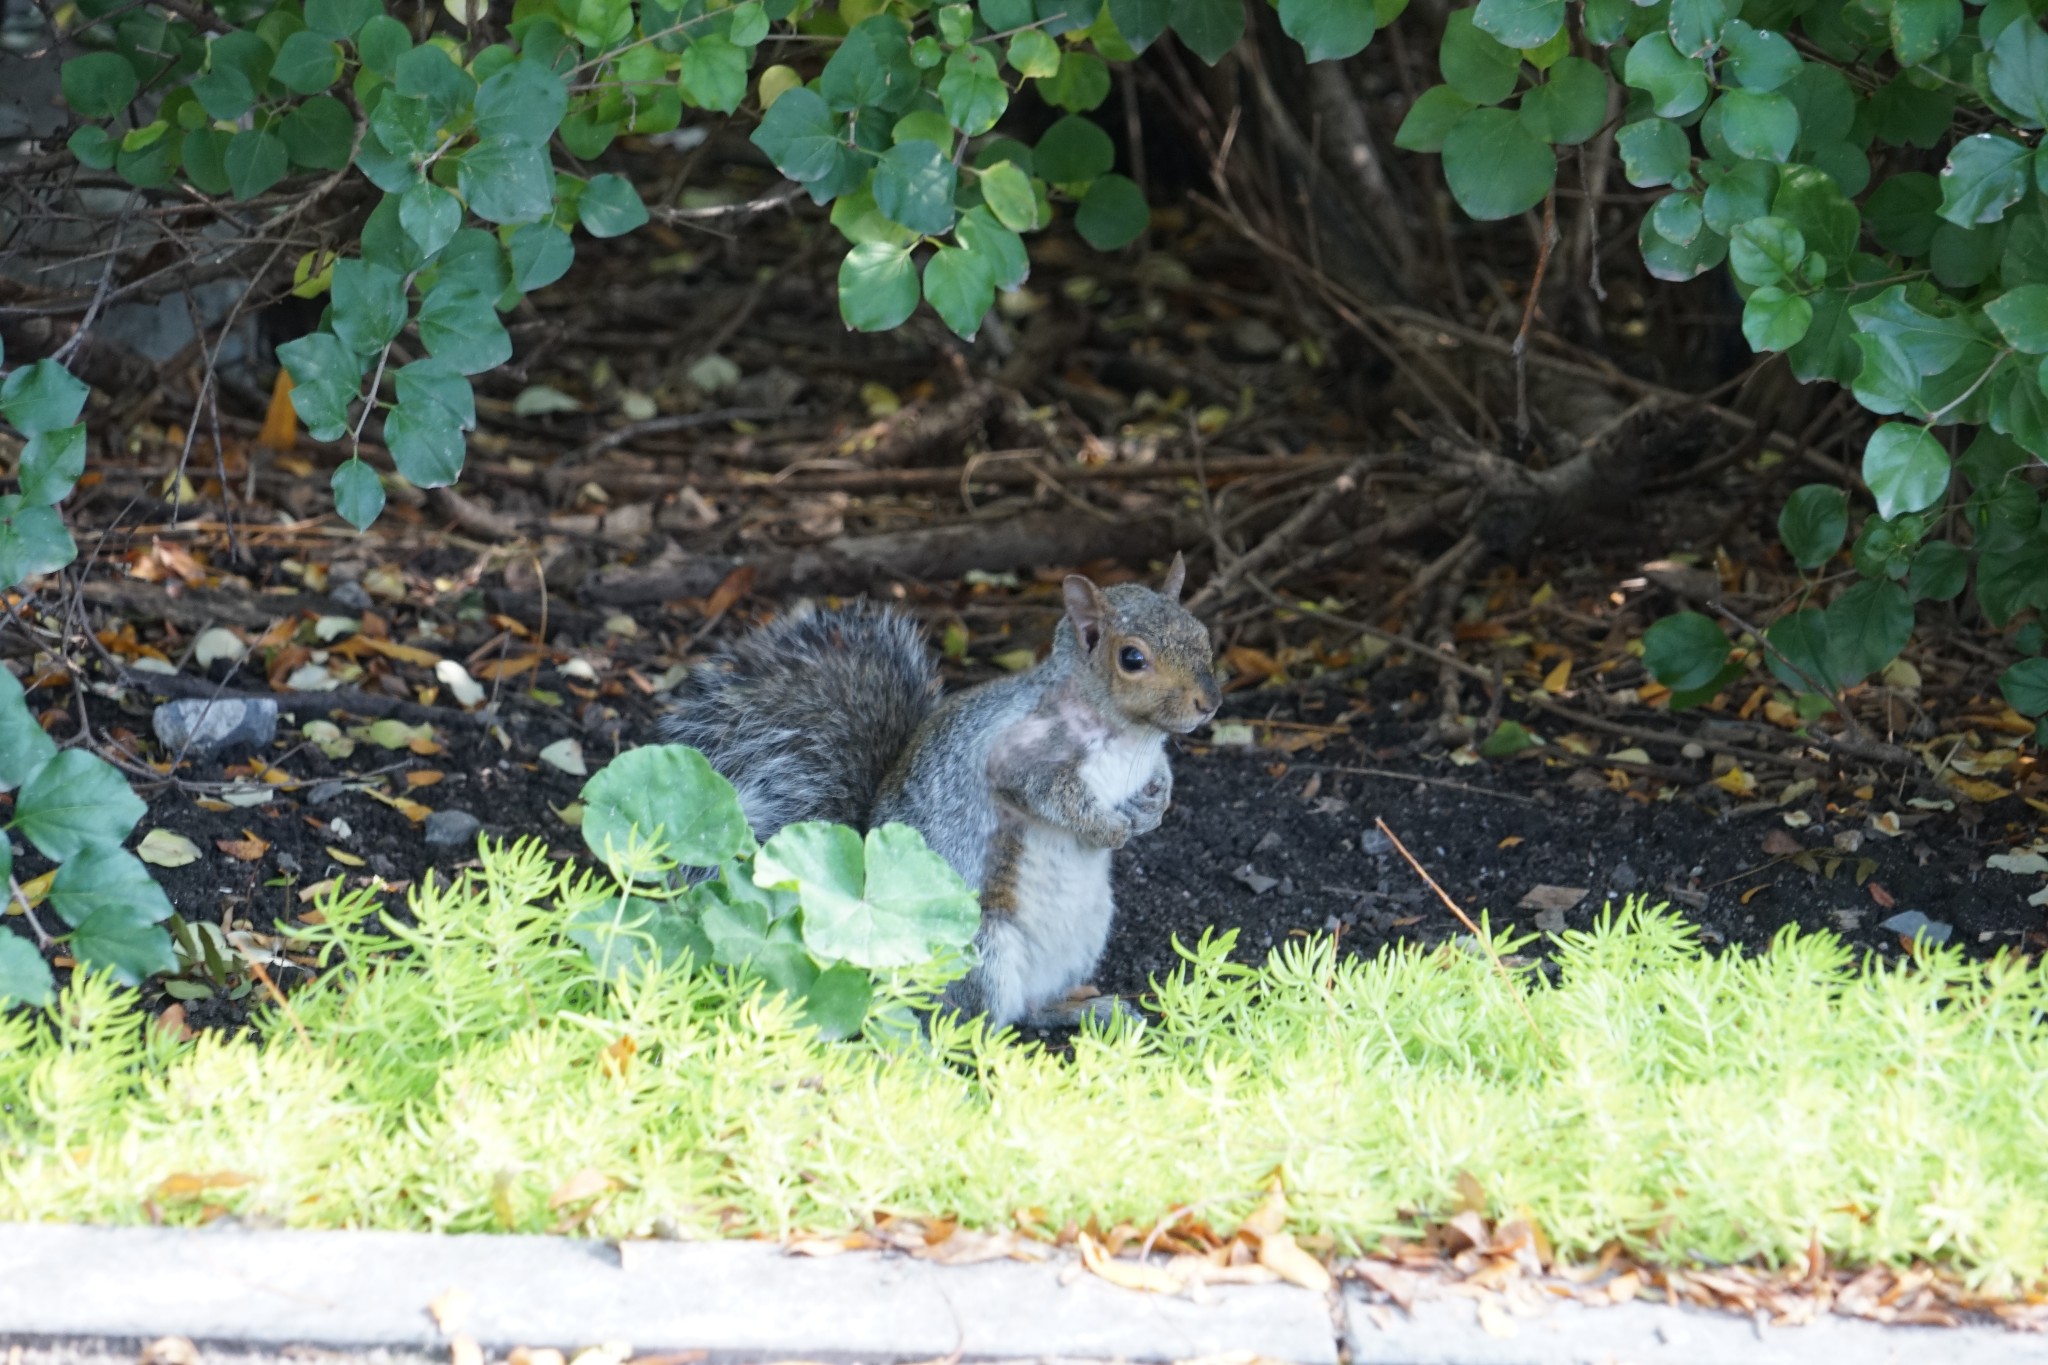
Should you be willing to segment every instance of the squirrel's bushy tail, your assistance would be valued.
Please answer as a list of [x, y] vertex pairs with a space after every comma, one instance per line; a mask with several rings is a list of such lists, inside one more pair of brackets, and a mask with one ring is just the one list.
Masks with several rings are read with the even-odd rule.
[[692, 672], [674, 691], [675, 704], [660, 725], [665, 739], [697, 748], [735, 787], [756, 837], [764, 841], [787, 824], [809, 820], [834, 821], [865, 829], [881, 782], [937, 702], [941, 682], [915, 620], [864, 601], [836, 610], [792, 613], [742, 637]]

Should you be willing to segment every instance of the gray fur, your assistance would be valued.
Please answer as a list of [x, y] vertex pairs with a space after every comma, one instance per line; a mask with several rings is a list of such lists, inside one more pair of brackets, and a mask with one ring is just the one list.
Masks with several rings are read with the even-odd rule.
[[797, 611], [743, 637], [691, 672], [676, 690], [674, 707], [660, 722], [664, 740], [696, 747], [735, 787], [755, 836], [764, 842], [786, 824], [819, 819], [865, 828], [881, 782], [938, 702], [938, 672], [914, 619], [864, 601], [830, 612]]

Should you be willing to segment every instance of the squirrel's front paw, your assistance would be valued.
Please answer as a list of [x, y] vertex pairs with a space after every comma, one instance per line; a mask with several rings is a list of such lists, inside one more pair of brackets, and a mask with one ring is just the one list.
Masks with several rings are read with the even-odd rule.
[[1155, 780], [1126, 801], [1118, 810], [1128, 821], [1133, 836], [1149, 833], [1159, 827], [1170, 804], [1171, 794], [1167, 783]]

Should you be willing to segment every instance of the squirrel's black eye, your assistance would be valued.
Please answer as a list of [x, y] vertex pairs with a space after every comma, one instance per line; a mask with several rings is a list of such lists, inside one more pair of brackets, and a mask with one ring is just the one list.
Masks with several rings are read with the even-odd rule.
[[1134, 673], [1142, 671], [1147, 665], [1147, 659], [1143, 651], [1134, 646], [1124, 646], [1119, 653], [1119, 665], [1125, 672]]

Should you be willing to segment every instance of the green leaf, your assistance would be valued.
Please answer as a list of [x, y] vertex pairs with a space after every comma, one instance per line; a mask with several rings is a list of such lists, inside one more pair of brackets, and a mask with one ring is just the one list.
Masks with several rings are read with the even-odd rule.
[[1029, 260], [1021, 236], [997, 221], [987, 206], [982, 206], [963, 214], [955, 230], [960, 244], [985, 262], [996, 289], [1013, 289], [1022, 285], [1029, 273]]
[[289, 157], [284, 143], [278, 135], [267, 131], [244, 130], [234, 134], [226, 149], [223, 160], [232, 192], [236, 198], [246, 200], [262, 194], [283, 179], [289, 168]]
[[1931, 150], [1945, 140], [1955, 116], [1956, 95], [1948, 89], [1923, 89], [1902, 73], [1888, 82], [1869, 99], [1868, 108], [1870, 124], [1878, 139], [1893, 145], [1909, 145]]
[[1710, 162], [1702, 168], [1709, 183], [1702, 200], [1702, 210], [1707, 226], [1725, 236], [1744, 221], [1768, 215], [1778, 179], [1777, 169], [1768, 163], [1750, 162]]
[[60, 752], [41, 767], [18, 791], [13, 829], [31, 841], [44, 856], [55, 862], [66, 862], [84, 849], [119, 845], [147, 809], [118, 770], [86, 749], [71, 749]]
[[[1901, 66], [1912, 67], [1927, 62], [1947, 49], [1961, 34], [1965, 17], [1961, 0], [1892, 0], [1889, 27], [1894, 56]], [[1997, 59], [1994, 52], [1993, 67], [1995, 72]]]
[[439, 409], [446, 423], [464, 430], [473, 430], [476, 425], [476, 412], [473, 388], [467, 378], [445, 361], [433, 357], [412, 362], [396, 370], [394, 380], [398, 400], [401, 405]]
[[1983, 304], [1985, 313], [2010, 345], [2027, 354], [2048, 354], [2048, 284], [2033, 283], [2020, 285]]
[[1890, 177], [1865, 200], [1863, 214], [1880, 246], [1904, 256], [1922, 256], [1930, 251], [1937, 228], [1942, 225], [1937, 213], [1942, 197], [1941, 187], [1933, 176], [1918, 172], [1910, 172]]
[[1837, 681], [1846, 686], [1880, 670], [1901, 652], [1912, 635], [1913, 609], [1902, 587], [1889, 581], [1866, 581], [1852, 587], [1827, 608], [1830, 655]]
[[688, 867], [709, 867], [753, 851], [755, 844], [734, 789], [696, 750], [680, 745], [649, 745], [623, 753], [588, 780], [581, 792], [584, 811], [580, 832], [593, 853], [608, 863], [627, 849], [636, 830], [642, 843], [659, 841], [669, 859]]
[[168, 898], [139, 858], [118, 846], [90, 847], [62, 862], [50, 889], [50, 905], [74, 930], [69, 945], [82, 967], [110, 970], [123, 984], [138, 985], [146, 977], [176, 970], [177, 963], [167, 931], [154, 927], [173, 913]]
[[1013, 162], [997, 163], [981, 174], [980, 184], [984, 198], [989, 208], [1005, 226], [1020, 232], [1032, 229], [1037, 225], [1038, 202], [1027, 174]]
[[428, 353], [466, 375], [479, 374], [503, 364], [512, 356], [511, 340], [495, 311], [493, 298], [458, 279], [439, 282], [423, 298], [417, 320], [419, 336]]
[[407, 302], [404, 279], [394, 270], [356, 258], [344, 258], [334, 264], [331, 289], [331, 325], [336, 336], [351, 349], [366, 356], [376, 354], [397, 335], [407, 318]]
[[839, 128], [824, 100], [805, 87], [795, 87], [784, 92], [772, 105], [750, 138], [787, 178], [802, 183], [817, 181], [837, 169], [842, 148]]
[[1639, 226], [1638, 244], [1647, 268], [1654, 277], [1675, 282], [1693, 279], [1720, 264], [1727, 254], [1728, 239], [1711, 229], [1700, 232], [1691, 242], [1679, 243], [1668, 240], [1658, 232], [1652, 215], [1644, 215]]
[[458, 426], [438, 407], [410, 405], [401, 401], [385, 415], [384, 440], [399, 474], [417, 487], [430, 488], [453, 484], [460, 476], [467, 448]]
[[1702, 63], [1698, 58], [1681, 55], [1664, 33], [1651, 33], [1630, 49], [1624, 65], [1626, 84], [1650, 93], [1654, 113], [1664, 118], [1679, 118], [1698, 110], [1707, 102], [1708, 87]]
[[1765, 639], [1770, 647], [1765, 654], [1767, 666], [1779, 681], [1796, 692], [1809, 693], [1833, 687], [1835, 682], [1830, 654], [1830, 634], [1828, 617], [1819, 609], [1807, 608], [1780, 618], [1765, 631]]
[[18, 495], [0, 496], [0, 588], [12, 587], [30, 578], [53, 572], [69, 564], [76, 558], [77, 548], [56, 511], [52, 507], [31, 505]]
[[75, 425], [90, 391], [87, 385], [77, 379], [58, 361], [45, 358], [14, 370], [0, 384], [0, 416], [25, 435], [33, 436]]
[[559, 126], [568, 106], [568, 93], [560, 76], [535, 61], [518, 61], [492, 75], [478, 88], [474, 102], [476, 132], [484, 143], [505, 143], [542, 148]]
[[299, 418], [305, 422], [315, 439], [330, 441], [340, 439], [348, 429], [348, 407], [357, 396], [363, 371], [363, 359], [330, 332], [316, 332], [279, 345], [276, 353], [293, 380], [291, 400]]
[[54, 1002], [54, 979], [50, 968], [32, 942], [24, 936], [0, 929], [0, 1008], [20, 1004], [46, 1008]]
[[373, 468], [360, 458], [356, 456], [338, 466], [331, 477], [331, 489], [337, 512], [359, 531], [366, 530], [379, 516], [385, 504], [385, 492], [381, 481]]
[[340, 41], [352, 39], [371, 19], [382, 14], [382, 0], [307, 0], [304, 9], [304, 19], [309, 29], [326, 37]]
[[1622, 157], [1625, 176], [1634, 185], [1645, 188], [1682, 183], [1691, 176], [1691, 147], [1684, 131], [1667, 119], [1653, 118], [1623, 126], [1616, 135], [1616, 145]]
[[1092, 53], [1069, 48], [1062, 56], [1059, 70], [1053, 78], [1039, 82], [1039, 93], [1051, 105], [1072, 112], [1085, 112], [1099, 107], [1107, 98], [1110, 88], [1108, 69], [1104, 62]]
[[1656, 680], [1674, 692], [1691, 691], [1710, 683], [1722, 670], [1733, 646], [1721, 627], [1710, 618], [1698, 612], [1684, 612], [1655, 621], [1644, 634], [1644, 665]]
[[[1305, 59], [1311, 63], [1348, 58], [1363, 50], [1377, 31], [1378, 21], [1374, 4], [1369, 0], [1278, 0], [1278, 15], [1283, 31], [1303, 48]], [[1555, 3], [1561, 15], [1564, 0], [1537, 0], [1537, 3]]]
[[325, 91], [341, 75], [342, 59], [339, 47], [333, 42], [309, 30], [301, 30], [288, 36], [279, 48], [271, 74], [281, 84], [296, 94], [311, 95]]
[[[1564, 24], [1565, 0], [1480, 0], [1473, 12], [1473, 21], [1476, 27], [1511, 49], [1535, 48], [1550, 40]], [[1359, 6], [1370, 20], [1371, 6]]]
[[228, 195], [233, 185], [226, 168], [225, 153], [232, 139], [231, 134], [212, 128], [203, 128], [186, 133], [182, 141], [181, 159], [186, 179], [207, 195]]
[[683, 98], [693, 107], [733, 113], [744, 98], [752, 59], [752, 52], [717, 34], [708, 34], [693, 41], [680, 60], [680, 86]]
[[[37, 722], [27, 703], [23, 687], [10, 671], [0, 667], [0, 791], [11, 790], [28, 781], [57, 754], [57, 745]], [[0, 844], [5, 844], [5, 837], [0, 835]]]
[[967, 946], [979, 925], [979, 909], [973, 892], [910, 826], [890, 823], [862, 837], [844, 826], [807, 822], [785, 827], [763, 847], [755, 859], [754, 880], [758, 886], [795, 888], [802, 906], [802, 940], [819, 959], [872, 969], [906, 966], [928, 961], [942, 948]]
[[1493, 730], [1480, 747], [1482, 757], [1497, 759], [1511, 757], [1528, 749], [1541, 746], [1543, 742], [1518, 723], [1511, 720], [1502, 720]]
[[1101, 252], [1117, 250], [1133, 242], [1150, 227], [1150, 210], [1139, 187], [1127, 177], [1112, 173], [1095, 178], [1075, 214], [1075, 228], [1090, 245]]
[[1519, 214], [1543, 201], [1556, 180], [1556, 157], [1547, 145], [1531, 135], [1514, 112], [1498, 109], [1475, 110], [1449, 130], [1442, 148], [1443, 171], [1451, 193], [1465, 213], [1480, 221], [1494, 221]]
[[1923, 311], [1908, 300], [1906, 285], [1893, 285], [1872, 299], [1852, 306], [1851, 313], [1860, 331], [1882, 340], [1908, 362], [1919, 376], [1940, 374], [1959, 362], [1968, 350], [1983, 343], [1975, 329], [1964, 318], [1936, 315]]
[[857, 1036], [864, 1026], [873, 1001], [873, 984], [868, 973], [851, 965], [837, 964], [820, 973], [802, 997], [804, 1022], [817, 1030], [825, 1041], [836, 1041]]
[[771, 20], [760, 0], [743, 0], [731, 10], [732, 16], [727, 36], [735, 44], [750, 49], [759, 45], [769, 35]]
[[1669, 242], [1687, 246], [1697, 238], [1705, 225], [1704, 217], [1698, 200], [1686, 193], [1674, 192], [1661, 197], [1650, 212], [1656, 232]]
[[140, 88], [134, 68], [126, 57], [114, 52], [95, 52], [63, 62], [60, 73], [60, 84], [65, 102], [79, 117], [91, 119], [109, 118], [121, 112], [134, 98]]
[[1914, 558], [1907, 581], [1912, 600], [1950, 601], [1961, 593], [1967, 580], [1968, 558], [1964, 551], [1952, 542], [1938, 540], [1927, 543]]
[[399, 209], [401, 225], [417, 246], [423, 259], [434, 256], [453, 238], [462, 221], [462, 208], [452, 193], [423, 180], [402, 195]]
[[75, 129], [67, 141], [67, 147], [82, 165], [95, 170], [108, 170], [114, 166], [118, 155], [118, 145], [102, 128], [92, 125], [85, 125]]
[[1181, 41], [1207, 65], [1213, 66], [1238, 43], [1244, 32], [1245, 16], [1242, 0], [1177, 0], [1171, 7], [1174, 31]]
[[399, 94], [424, 101], [433, 126], [443, 126], [474, 108], [478, 89], [475, 79], [459, 65], [454, 57], [440, 46], [429, 43], [411, 49], [396, 61], [393, 85]]
[[1010, 42], [1007, 53], [1008, 64], [1021, 75], [1032, 78], [1042, 78], [1057, 75], [1060, 59], [1060, 49], [1054, 40], [1039, 29], [1028, 29], [1017, 34]]
[[[363, 68], [388, 81], [395, 78], [399, 60], [412, 49], [411, 35], [403, 23], [387, 14], [378, 12], [364, 22], [356, 41]], [[378, 7], [382, 9], [382, 0], [378, 0]]]
[[1450, 11], [1439, 50], [1439, 64], [1447, 84], [1476, 105], [1495, 105], [1512, 94], [1517, 83], [1521, 64], [1520, 54], [1476, 27], [1471, 9], [1459, 9]]
[[1719, 47], [1722, 29], [1733, 9], [1739, 8], [1739, 4], [1724, 0], [1670, 0], [1667, 18], [1666, 30], [1677, 52], [1692, 57], [1704, 56]]
[[955, 219], [954, 200], [957, 176], [955, 167], [934, 142], [918, 140], [894, 146], [882, 155], [874, 173], [873, 192], [878, 206], [890, 219], [914, 231], [930, 236], [950, 232]]
[[927, 261], [924, 271], [923, 288], [924, 296], [948, 327], [964, 339], [971, 341], [994, 303], [995, 288], [991, 263], [965, 248], [941, 247]]
[[1775, 285], [1799, 280], [1801, 266], [1807, 253], [1807, 246], [1799, 229], [1782, 219], [1768, 216], [1739, 225], [1730, 236], [1729, 260], [1731, 268], [1738, 279], [1753, 286]]
[[522, 226], [513, 231], [507, 243], [514, 287], [527, 292], [542, 288], [559, 280], [573, 263], [574, 245], [567, 233], [549, 223], [535, 223]]
[[506, 224], [535, 222], [547, 217], [553, 209], [554, 174], [544, 148], [508, 143], [494, 143], [476, 146], [460, 157], [457, 163], [458, 186], [471, 211], [487, 222]]
[[596, 238], [616, 237], [644, 225], [649, 219], [648, 212], [631, 183], [619, 175], [607, 173], [592, 177], [578, 202], [579, 223]]
[[1848, 535], [1847, 496], [1841, 489], [1827, 485], [1809, 484], [1796, 489], [1787, 500], [1778, 519], [1778, 533], [1800, 569], [1810, 571], [1818, 568], [1839, 552]]
[[1879, 427], [1867, 441], [1861, 471], [1873, 494], [1881, 516], [1891, 519], [1903, 513], [1923, 511], [1938, 502], [1946, 491], [1952, 466], [1948, 454], [1924, 427], [1902, 423], [1888, 423]]
[[1804, 337], [1812, 322], [1814, 310], [1807, 299], [1774, 286], [1765, 286], [1754, 290], [1744, 306], [1742, 325], [1745, 338], [1755, 352], [1787, 351]]
[[634, 896], [582, 908], [572, 915], [565, 927], [566, 937], [584, 949], [601, 980], [639, 982], [655, 974], [684, 966], [709, 964], [715, 955], [696, 906], [704, 902], [695, 894], [679, 902]]
[[2048, 714], [2048, 658], [2035, 657], [2023, 660], [2006, 669], [1998, 679], [1999, 691], [2019, 714], [2031, 717]]
[[2008, 25], [1992, 42], [1987, 74], [1992, 93], [2019, 117], [2023, 127], [2039, 128], [2048, 123], [2048, 35], [2032, 17]]
[[1782, 94], [1735, 89], [1724, 94], [1719, 103], [1722, 134], [1730, 150], [1743, 159], [1783, 163], [1790, 159], [1798, 137], [1799, 127], [1796, 106]]
[[936, 92], [949, 121], [968, 136], [978, 136], [993, 127], [1008, 106], [1009, 94], [992, 53], [981, 47], [963, 47], [950, 54]]
[[1114, 162], [1114, 146], [1107, 133], [1091, 120], [1079, 115], [1067, 115], [1053, 123], [1040, 138], [1032, 154], [1032, 165], [1038, 175], [1055, 184], [1082, 184], [1110, 171]]
[[1943, 198], [1939, 216], [1962, 227], [1998, 221], [2009, 207], [2027, 191], [2029, 184], [2028, 147], [1993, 133], [1980, 133], [1956, 143], [1940, 176]]
[[1792, 44], [1780, 33], [1766, 29], [1757, 29], [1738, 18], [1725, 24], [1721, 35], [1725, 51], [1723, 69], [1739, 85], [1749, 90], [1775, 91], [1798, 75], [1802, 62]]
[[920, 296], [919, 279], [907, 248], [880, 242], [857, 243], [842, 261], [837, 282], [841, 317], [849, 327], [862, 332], [888, 331], [902, 324], [914, 312]]
[[27, 506], [47, 506], [60, 501], [69, 494], [84, 470], [86, 453], [85, 424], [43, 432], [30, 439], [21, 452], [17, 473], [22, 501]]
[[277, 129], [292, 163], [306, 169], [338, 170], [348, 165], [355, 125], [345, 106], [334, 97], [322, 95], [306, 100], [278, 123]]
[[[1448, 85], [1438, 85], [1425, 90], [1417, 97], [1396, 133], [1394, 145], [1404, 150], [1429, 153], [1440, 152], [1443, 140], [1453, 126], [1476, 107], [1473, 102]], [[1540, 91], [1524, 98], [1524, 116], [1527, 117], [1528, 102]], [[1532, 127], [1531, 132], [1538, 136], [1543, 135]]]
[[[1141, 52], [1152, 44], [1165, 31], [1172, 16], [1173, 0], [1109, 0], [1107, 10], [1118, 31], [1134, 50]], [[1000, 29], [1006, 27], [991, 20], [990, 27]], [[984, 14], [989, 6], [983, 3]]]
[[[1608, 77], [1593, 63], [1574, 56], [1564, 56], [1550, 68], [1545, 83], [1523, 94], [1518, 111], [1525, 130], [1542, 141], [1559, 145], [1577, 145], [1587, 141], [1600, 131], [1607, 118]], [[1408, 119], [1403, 122], [1401, 133], [1405, 134], [1416, 113], [1412, 108]], [[1425, 92], [1414, 107], [1418, 110], [1431, 92]], [[1397, 133], [1396, 145], [1403, 145]]]
[[[818, 79], [818, 93], [833, 110], [846, 111], [872, 106], [893, 112], [901, 111], [921, 88], [921, 81], [909, 54], [909, 32], [902, 20], [889, 13], [865, 18], [851, 28], [835, 50]], [[995, 59], [985, 57], [992, 68]]]

